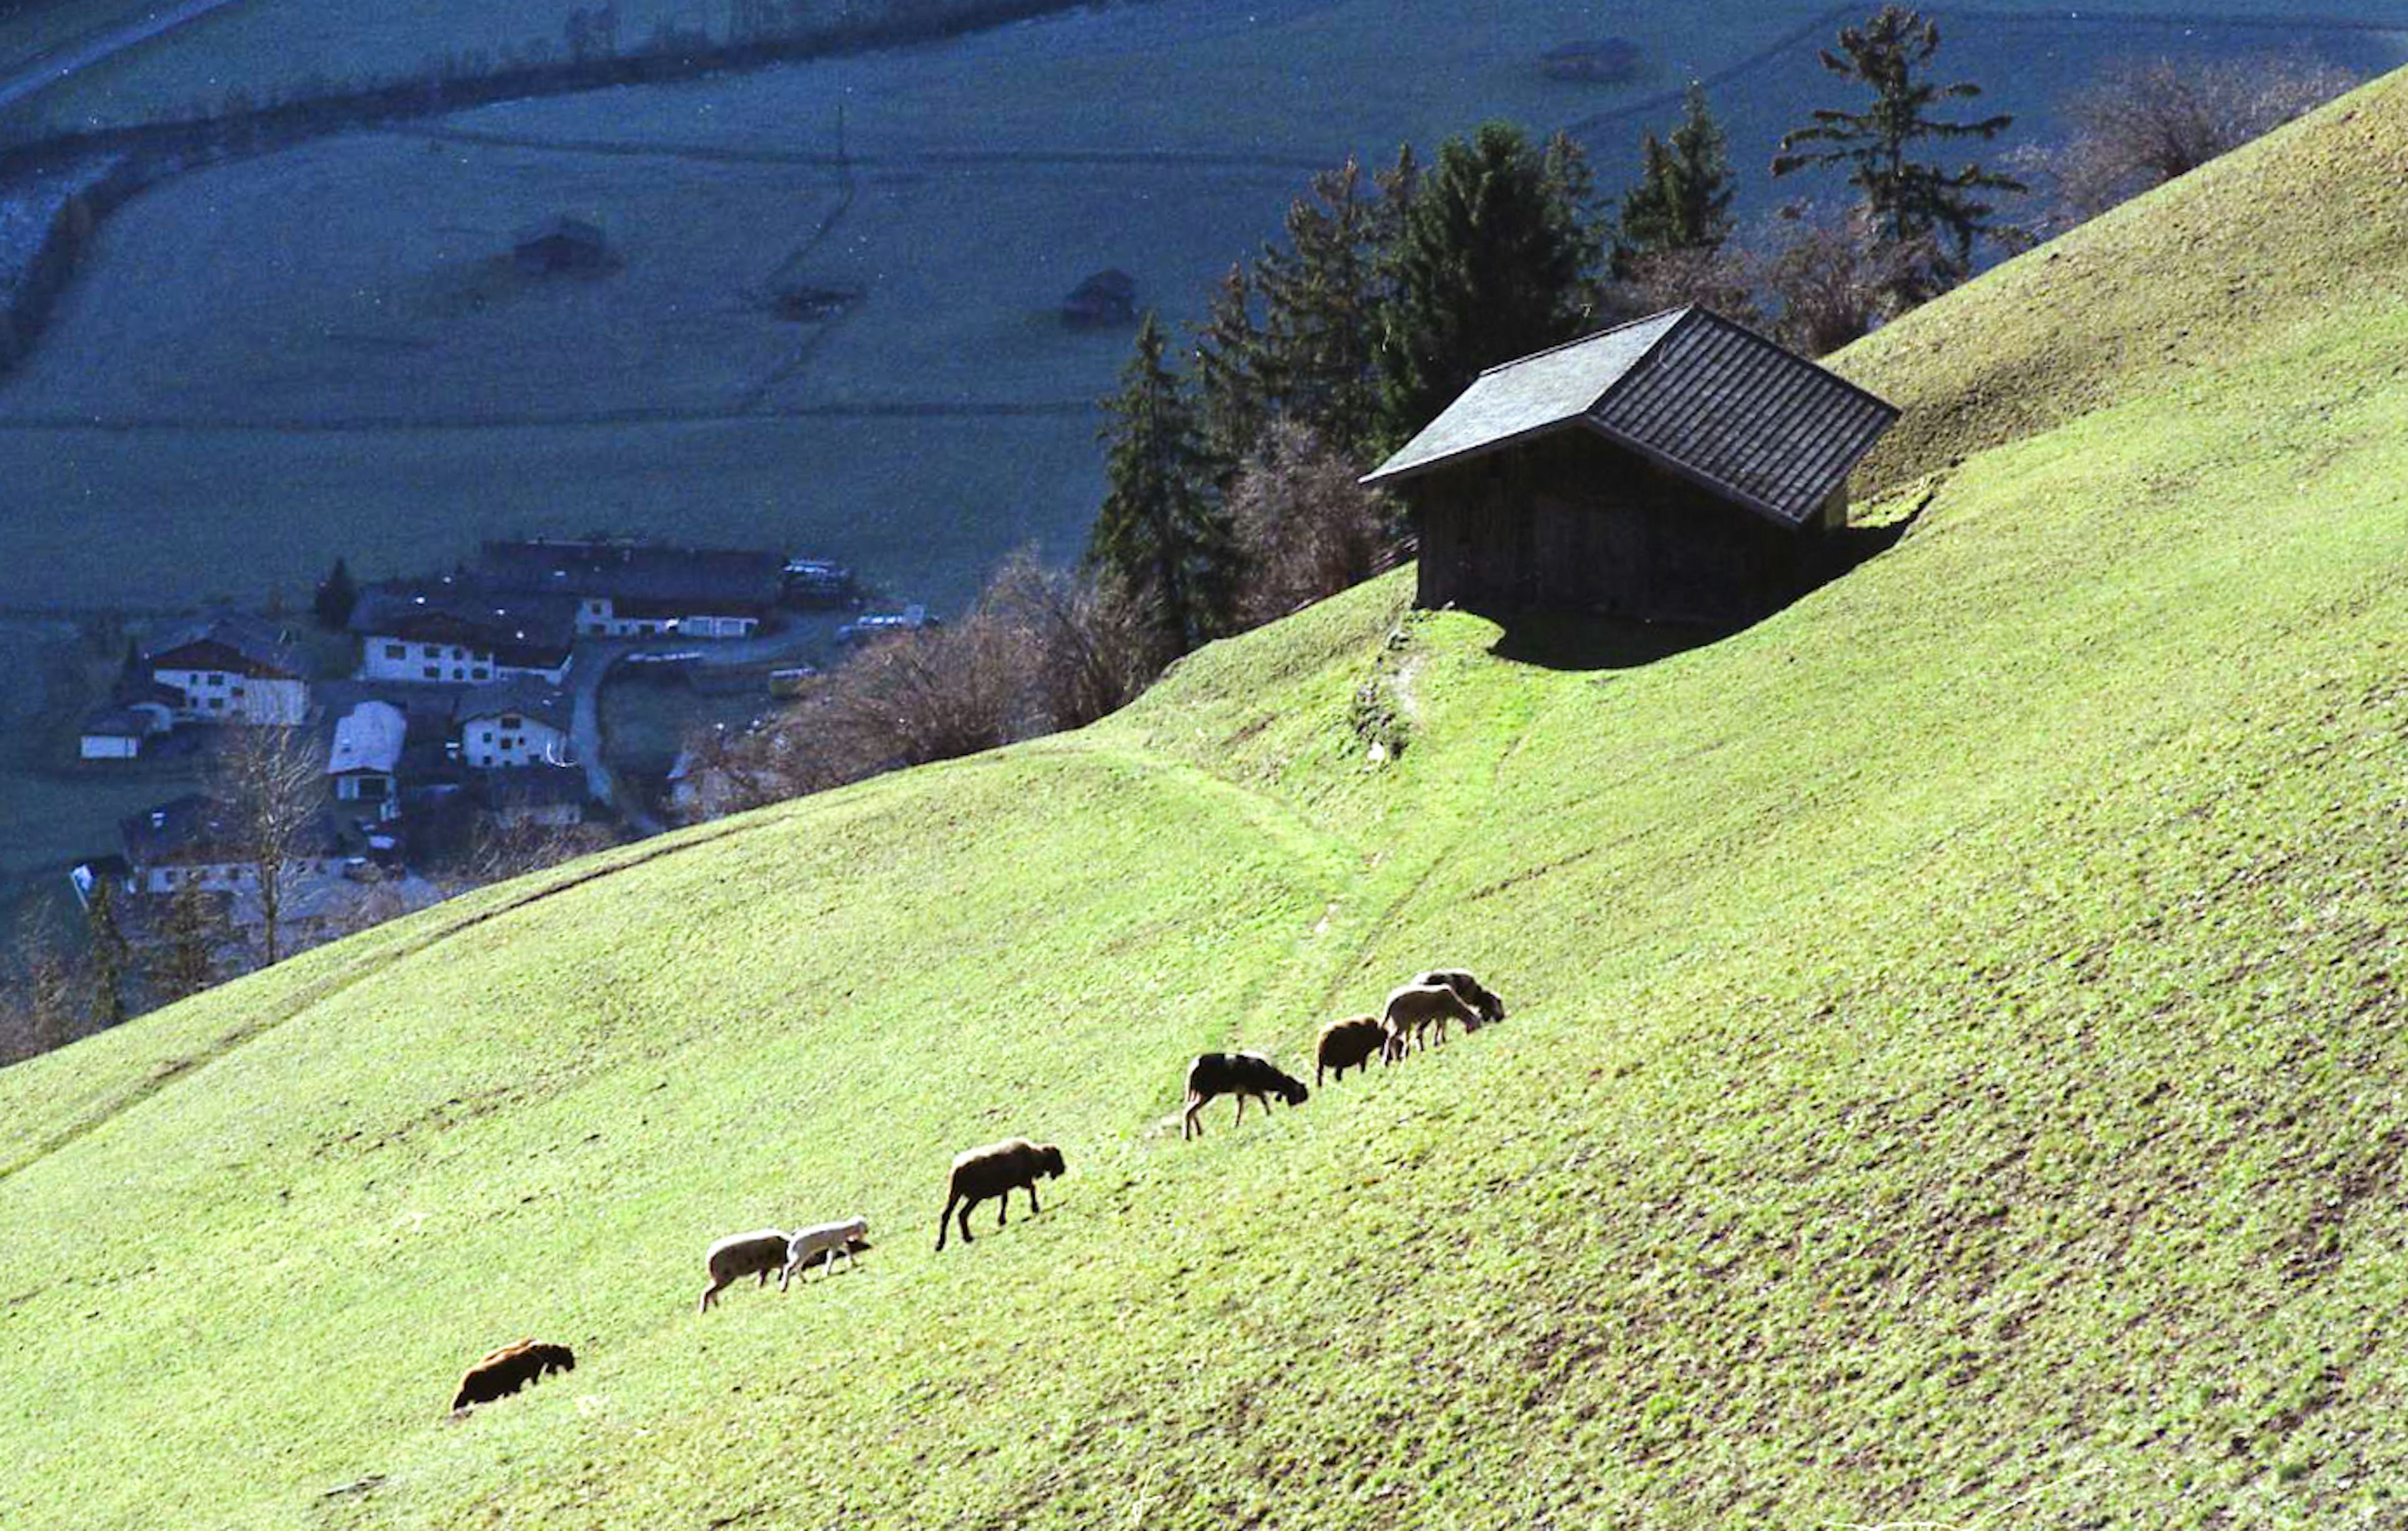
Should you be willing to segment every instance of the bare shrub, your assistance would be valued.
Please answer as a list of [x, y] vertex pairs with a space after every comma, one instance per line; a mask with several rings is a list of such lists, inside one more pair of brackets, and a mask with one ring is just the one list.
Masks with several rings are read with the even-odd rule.
[[1366, 579], [1393, 555], [1392, 509], [1384, 496], [1358, 483], [1354, 463], [1324, 446], [1314, 432], [1299, 422], [1283, 418], [1271, 423], [1230, 485], [1226, 501], [1246, 565], [1238, 610], [1241, 625], [1254, 626], [1277, 619]]
[[[609, 825], [595, 823], [551, 824], [529, 819], [505, 820], [487, 815], [479, 817], [461, 875], [467, 886], [480, 886], [547, 869], [619, 844], [619, 836]], [[381, 907], [373, 894], [382, 890], [390, 901], [400, 902], [388, 891], [372, 884], [362, 905], [367, 911]], [[396, 909], [382, 918], [407, 910]]]
[[981, 602], [981, 611], [1016, 637], [1027, 727], [1031, 733], [1073, 730], [1116, 711], [1141, 693], [1158, 670], [1148, 649], [1159, 626], [1141, 597], [1102, 579], [1044, 565], [1032, 549], [1023, 549], [1007, 559], [989, 581]]
[[1662, 250], [1637, 255], [1626, 262], [1627, 274], [1611, 285], [1608, 306], [1612, 311], [1636, 318], [1690, 305], [1703, 306], [1732, 321], [1760, 328], [1768, 322], [1757, 303], [1758, 263], [1746, 251], [1729, 245], [1715, 249], [1696, 248]]
[[1926, 240], [1893, 242], [1881, 239], [1868, 212], [1860, 207], [1834, 215], [1808, 206], [1791, 206], [1775, 218], [1770, 242], [1760, 257], [1763, 290], [1774, 308], [1772, 336], [1784, 345], [1813, 358], [1826, 355], [1867, 334], [1882, 322], [1914, 306], [1925, 275], [1940, 253]]
[[2281, 125], [2355, 86], [2358, 78], [2345, 70], [2301, 56], [2260, 55], [2219, 61], [2167, 58], [2128, 59], [2113, 63], [2064, 106], [2074, 131], [2067, 144], [2041, 155], [2042, 166], [2056, 181], [2059, 216], [2068, 224], [2082, 221], [2182, 175]]
[[1092, 577], [1044, 566], [1031, 551], [1022, 551], [996, 569], [971, 610], [954, 625], [889, 635], [874, 640], [782, 711], [747, 730], [699, 729], [685, 737], [680, 813], [692, 820], [721, 817], [896, 769], [958, 757], [1090, 723], [1124, 706], [1149, 683], [1162, 662], [1152, 647], [1159, 629], [1141, 602]]
[[227, 725], [216, 763], [212, 794], [223, 806], [222, 827], [229, 833], [230, 848], [246, 865], [252, 877], [262, 918], [263, 966], [272, 966], [282, 957], [281, 926], [283, 906], [298, 869], [310, 860], [315, 851], [317, 822], [327, 802], [323, 748], [305, 727]]

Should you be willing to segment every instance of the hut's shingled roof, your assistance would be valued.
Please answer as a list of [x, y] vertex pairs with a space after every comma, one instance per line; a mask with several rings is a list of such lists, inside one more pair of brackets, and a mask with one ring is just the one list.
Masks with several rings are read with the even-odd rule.
[[1381, 483], [1409, 477], [1540, 434], [1575, 426], [1599, 434], [1741, 505], [1787, 525], [1805, 523], [1897, 417], [1897, 408], [1808, 360], [1705, 308], [1676, 308], [1489, 369], [1365, 481]]

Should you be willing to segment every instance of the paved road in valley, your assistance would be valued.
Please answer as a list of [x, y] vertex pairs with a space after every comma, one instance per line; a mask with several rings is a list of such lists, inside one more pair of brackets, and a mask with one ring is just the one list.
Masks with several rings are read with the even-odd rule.
[[589, 797], [617, 808], [626, 824], [640, 836], [651, 836], [666, 828], [632, 794], [623, 796], [606, 760], [599, 711], [599, 693], [613, 666], [638, 653], [697, 652], [696, 664], [703, 668], [752, 667], [797, 659], [818, 636], [807, 625], [797, 624], [781, 632], [748, 639], [586, 639], [577, 643], [569, 675], [573, 704], [571, 739], [576, 760], [586, 773]]
[[63, 81], [74, 74], [208, 14], [238, 3], [242, 0], [186, 0], [181, 4], [151, 10], [146, 18], [74, 42], [39, 58], [0, 82], [0, 108], [4, 108]]

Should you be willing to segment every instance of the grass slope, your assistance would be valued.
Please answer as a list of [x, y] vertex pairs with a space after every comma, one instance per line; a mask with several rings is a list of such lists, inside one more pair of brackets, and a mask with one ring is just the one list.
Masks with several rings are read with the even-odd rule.
[[[2400, 1002], [2408, 722], [2408, 393], [2396, 385], [2408, 312], [2300, 307], [2230, 316], [2222, 345], [2176, 373], [2137, 356], [2059, 418], [1973, 436], [1896, 551], [1745, 635], [1641, 663], [1450, 614], [1406, 617], [1400, 575], [1193, 658], [1135, 709], [1082, 735], [870, 783], [477, 894], [0, 1076], [0, 1521], [13, 1526], [908, 1524], [2283, 1525], [2395, 1519], [2408, 1449]], [[1313, 1028], [1433, 959], [1474, 964], [1513, 1002], [1512, 1022], [1269, 1118], [1183, 1146], [1163, 1129], [1187, 1053], [1237, 1041], [1299, 1057]], [[2080, 271], [2140, 222], [2258, 205], [2310, 154], [2336, 222], [2408, 153], [2395, 82], [2054, 252]], [[710, 1236], [864, 1210], [879, 1243], [857, 1275], [691, 1313]], [[939, 1257], [925, 1248], [947, 1152], [1011, 1131], [1061, 1140], [1072, 1162], [1039, 1216]], [[460, 1422], [440, 1413], [460, 1366], [526, 1332], [575, 1345], [579, 1370]], [[1927, 312], [1970, 354], [2006, 350], [2047, 251]], [[2202, 292], [2287, 263], [2316, 225], [2269, 223], [2169, 273]], [[2032, 352], [2044, 376], [2143, 321], [2107, 299]], [[1351, 721], [1365, 694], [1402, 719], [1404, 753], [1375, 770]]]

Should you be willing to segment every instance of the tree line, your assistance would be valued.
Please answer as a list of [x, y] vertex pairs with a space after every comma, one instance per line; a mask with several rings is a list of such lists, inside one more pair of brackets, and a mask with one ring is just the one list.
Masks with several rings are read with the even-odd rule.
[[687, 741], [713, 815], [1085, 723], [1131, 699], [1180, 655], [1342, 590], [1410, 553], [1410, 532], [1394, 502], [1356, 479], [1431, 419], [1485, 367], [1669, 307], [1700, 302], [1818, 357], [1970, 279], [1985, 250], [2013, 250], [2192, 167], [2325, 100], [2350, 83], [2340, 72], [2259, 59], [2181, 69], [2166, 62], [2114, 65], [2067, 107], [2077, 131], [2064, 147], [1996, 164], [1949, 154], [1997, 141], [2013, 119], [1970, 112], [1981, 87], [1940, 73], [1941, 29], [1921, 12], [1888, 5], [1818, 53], [1845, 103], [1815, 110], [1781, 140], [1769, 178], [1839, 171], [1852, 199], [1838, 210], [1794, 203], [1749, 240], [1732, 215], [1738, 176], [1705, 91], [1691, 86], [1678, 122], [1641, 139], [1636, 182], [1604, 198], [1582, 146], [1493, 122], [1442, 144], [1426, 165], [1409, 145], [1376, 170], [1354, 159], [1312, 177], [1271, 241], [1231, 265], [1185, 336], [1145, 314], [1114, 393], [1103, 402], [1107, 491], [1077, 566], [1049, 570], [1025, 550], [1006, 563], [955, 627], [894, 636], [827, 677], [793, 708], [746, 732], [713, 731]]

